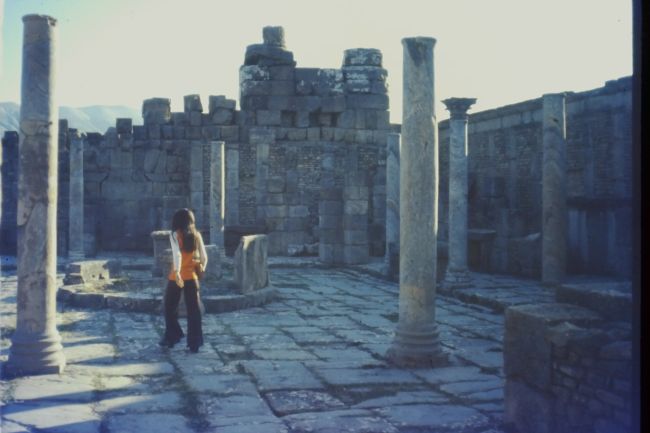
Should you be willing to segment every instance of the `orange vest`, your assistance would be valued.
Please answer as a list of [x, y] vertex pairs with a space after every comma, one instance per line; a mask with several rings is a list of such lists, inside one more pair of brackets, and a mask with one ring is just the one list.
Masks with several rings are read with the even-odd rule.
[[[183, 280], [199, 280], [195, 270], [194, 252], [187, 252], [183, 250], [183, 237], [181, 231], [177, 231], [176, 236], [181, 254], [180, 275]], [[173, 260], [172, 262], [172, 268], [169, 273], [168, 278], [169, 280], [173, 281], [175, 280], [175, 276], [173, 268]], [[194, 242], [198, 243], [198, 239]]]

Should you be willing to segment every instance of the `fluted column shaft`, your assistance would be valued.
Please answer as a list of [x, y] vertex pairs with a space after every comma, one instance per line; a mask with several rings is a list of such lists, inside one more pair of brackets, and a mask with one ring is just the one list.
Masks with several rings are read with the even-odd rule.
[[20, 132], [17, 233], [17, 321], [6, 369], [12, 375], [60, 373], [65, 365], [60, 336], [56, 327], [56, 251], [58, 167], [58, 107], [55, 95], [55, 70], [56, 20], [48, 16], [36, 15], [23, 16], [24, 27]]
[[400, 191], [400, 134], [396, 133], [388, 133], [387, 138], [386, 161], [386, 240], [385, 259], [386, 275], [393, 280], [397, 280], [399, 272], [399, 244], [400, 216], [399, 211], [400, 201], [399, 197]]

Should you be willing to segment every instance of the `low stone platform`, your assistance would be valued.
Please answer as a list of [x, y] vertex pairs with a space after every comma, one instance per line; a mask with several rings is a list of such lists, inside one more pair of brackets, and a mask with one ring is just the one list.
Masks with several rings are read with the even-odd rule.
[[[64, 285], [60, 286], [57, 293], [57, 299], [63, 303], [75, 308], [112, 309], [129, 312], [157, 314], [162, 313], [163, 296], [167, 281], [163, 278], [152, 278], [148, 266], [140, 264], [135, 266], [126, 266], [121, 277], [101, 280], [101, 284], [97, 281], [92, 284], [65, 284], [71, 279], [67, 276], [63, 279]], [[201, 299], [205, 308], [205, 313], [221, 313], [262, 306], [267, 304], [277, 298], [277, 290], [272, 286], [243, 294], [237, 292], [232, 281], [225, 279], [217, 280], [207, 279], [200, 282], [200, 289]]]

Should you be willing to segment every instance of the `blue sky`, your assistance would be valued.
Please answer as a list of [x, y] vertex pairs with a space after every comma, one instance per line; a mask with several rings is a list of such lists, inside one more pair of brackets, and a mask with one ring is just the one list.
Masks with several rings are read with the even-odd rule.
[[[473, 110], [479, 111], [537, 97], [544, 93], [569, 90], [580, 91], [602, 86], [608, 80], [632, 74], [632, 33], [631, 0], [405, 0], [384, 2], [375, 0], [257, 0], [239, 1], [207, 0], [5, 0], [2, 12], [2, 63], [0, 69], [0, 101], [19, 101], [22, 25], [21, 16], [30, 13], [45, 13], [57, 18], [59, 29], [57, 79], [59, 104], [68, 106], [107, 105], [126, 105], [139, 109], [143, 99], [156, 96], [171, 98], [173, 111], [182, 110], [182, 95], [199, 93], [207, 103], [207, 94], [222, 94], [238, 99], [238, 72], [247, 45], [261, 42], [263, 25], [281, 25], [285, 27], [287, 48], [293, 51], [299, 67], [340, 67], [344, 49], [361, 47], [378, 48], [384, 53], [384, 66], [388, 71], [392, 122], [399, 122], [401, 117], [402, 61], [401, 38], [412, 36], [430, 36], [438, 39], [435, 49], [436, 101], [451, 97], [477, 97], [478, 101]], [[439, 101], [436, 108], [438, 119], [449, 117]]]

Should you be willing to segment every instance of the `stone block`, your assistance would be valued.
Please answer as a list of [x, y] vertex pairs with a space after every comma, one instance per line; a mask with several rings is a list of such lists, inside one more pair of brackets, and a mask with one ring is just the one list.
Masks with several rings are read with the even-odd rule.
[[267, 68], [269, 76], [271, 80], [285, 80], [294, 81], [296, 68], [294, 66], [286, 65], [279, 66], [270, 66]]
[[170, 248], [170, 230], [161, 230], [159, 231], [155, 231], [150, 234], [153, 242], [153, 252], [154, 258], [152, 268], [152, 276], [155, 277], [166, 276], [169, 270], [167, 261], [164, 257], [164, 251]]
[[287, 139], [293, 141], [303, 141], [307, 139], [307, 128], [289, 128], [287, 132]]
[[533, 388], [520, 381], [507, 378], [505, 386], [505, 407], [504, 420], [506, 424], [514, 425], [516, 431], [530, 433], [556, 433], [557, 431], [555, 423], [556, 419], [553, 408], [553, 396]]
[[342, 69], [343, 76], [345, 80], [356, 80], [379, 81], [385, 81], [387, 76], [387, 70], [380, 67], [374, 66], [344, 66]]
[[271, 80], [270, 83], [269, 95], [293, 95], [296, 93], [296, 89], [295, 84], [293, 80]]
[[307, 206], [301, 205], [297, 206], [289, 206], [289, 217], [295, 218], [298, 217], [305, 217], [309, 215], [309, 211]]
[[343, 83], [344, 78], [340, 69], [320, 69], [318, 72], [318, 76], [315, 85], [315, 91], [317, 95], [326, 96], [340, 95], [344, 93]]
[[171, 120], [170, 99], [166, 98], [151, 98], [143, 101], [142, 111], [142, 115], [145, 125], [151, 125], [156, 124], [158, 125], [167, 123]]
[[368, 232], [365, 230], [344, 230], [344, 244], [349, 245], [365, 245], [367, 248], [368, 242]]
[[344, 263], [349, 264], [360, 264], [367, 263], [369, 259], [369, 253], [367, 245], [363, 246], [355, 245], [343, 245], [343, 259]]
[[287, 207], [286, 205], [269, 205], [267, 206], [266, 207], [266, 216], [270, 218], [283, 218], [288, 216], [288, 212]]
[[83, 261], [70, 263], [67, 268], [66, 274], [63, 281], [66, 285], [91, 283], [100, 281], [104, 281], [108, 282], [109, 279], [120, 275], [121, 271], [121, 262], [118, 260], [91, 260], [87, 261]]
[[312, 141], [319, 141], [321, 137], [320, 131], [320, 127], [311, 127], [307, 129], [307, 140]]
[[219, 109], [223, 109], [233, 111], [236, 107], [236, 101], [228, 99], [222, 95], [209, 95], [209, 113], [213, 114]]
[[[262, 109], [282, 109], [276, 106], [281, 105], [276, 103], [272, 107], [269, 103], [269, 96], [263, 95], [242, 95], [241, 100], [241, 106], [243, 110], [248, 110], [252, 111]], [[276, 96], [273, 98], [288, 98], [286, 97]]]
[[257, 110], [256, 114], [257, 124], [263, 126], [280, 126], [282, 123], [282, 112], [277, 110]]
[[357, 115], [356, 111], [352, 110], [347, 110], [339, 114], [337, 118], [336, 125], [339, 128], [355, 128], [357, 124]]
[[382, 64], [382, 54], [380, 50], [376, 49], [360, 48], [348, 49], [344, 51], [344, 55], [343, 66], [376, 66], [380, 67]]
[[320, 200], [318, 207], [319, 211], [319, 215], [341, 215], [343, 209], [343, 205], [341, 201], [327, 200]]
[[271, 90], [271, 81], [243, 81], [240, 85], [241, 96], [258, 96], [269, 95]]
[[308, 218], [300, 217], [292, 217], [284, 219], [284, 229], [287, 231], [303, 231], [308, 230], [310, 225]]
[[245, 59], [244, 61], [245, 65], [259, 65], [263, 67], [283, 65], [295, 66], [295, 62], [293, 57], [293, 53], [280, 47], [263, 44], [253, 44], [255, 45], [250, 45], [246, 48]]
[[327, 96], [322, 98], [321, 107], [321, 112], [328, 113], [340, 113], [346, 111], [346, 100], [345, 96], [340, 95], [338, 96]]
[[306, 128], [310, 126], [310, 113], [305, 111], [300, 111], [295, 113], [295, 124], [294, 126], [298, 128]]
[[387, 95], [377, 94], [350, 94], [346, 96], [346, 104], [349, 109], [362, 109], [385, 110], [389, 109], [389, 100]]
[[205, 272], [205, 277], [211, 279], [220, 279], [222, 276], [221, 257], [222, 259], [223, 250], [219, 246], [215, 245], [205, 245], [206, 252], [208, 260], [207, 265]]
[[344, 214], [349, 215], [366, 215], [368, 212], [368, 202], [364, 200], [346, 200], [344, 203]]
[[168, 140], [174, 138], [173, 135], [173, 130], [175, 128], [171, 125], [163, 125], [161, 128], [161, 138], [165, 140]]
[[207, 126], [203, 126], [202, 129], [202, 138], [208, 141], [219, 140], [221, 137], [221, 129], [219, 126], [215, 125], [211, 125]]
[[198, 111], [187, 112], [190, 126], [201, 126], [202, 124], [202, 113]]
[[225, 108], [214, 108], [212, 112], [209, 113], [210, 118], [210, 122], [215, 125], [228, 125], [233, 123], [233, 110]]
[[269, 285], [269, 279], [267, 265], [268, 239], [266, 235], [251, 235], [249, 236], [243, 236], [235, 253], [233, 264], [235, 284], [241, 293], [246, 293], [263, 288]]
[[199, 113], [203, 112], [203, 109], [199, 94], [188, 95], [184, 96], [184, 113], [196, 112], [200, 112]]
[[133, 134], [134, 140], [145, 140], [148, 138], [148, 134], [147, 129], [145, 126], [139, 125], [135, 125], [137, 126], [133, 126]]
[[239, 127], [235, 125], [230, 125], [232, 126], [222, 126], [221, 129], [221, 139], [227, 141], [235, 141], [239, 140]]
[[319, 260], [324, 263], [329, 264], [335, 264], [343, 262], [343, 246], [339, 244], [328, 244], [321, 241], [318, 247], [318, 252]]
[[119, 134], [130, 134], [132, 131], [132, 119], [128, 118], [117, 118], [116, 121], [116, 132]]
[[354, 215], [348, 214], [344, 214], [342, 218], [343, 224], [343, 229], [347, 230], [366, 229], [368, 224], [368, 217], [366, 214]]
[[151, 140], [160, 140], [162, 135], [161, 132], [161, 125], [157, 124], [151, 124], [147, 126], [148, 132], [148, 138]]

